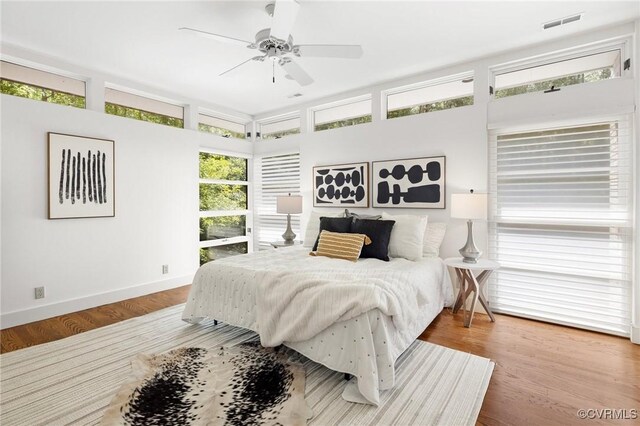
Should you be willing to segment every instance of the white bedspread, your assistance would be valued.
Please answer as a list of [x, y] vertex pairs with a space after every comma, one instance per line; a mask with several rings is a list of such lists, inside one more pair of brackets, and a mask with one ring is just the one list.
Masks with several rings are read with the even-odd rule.
[[[357, 382], [357, 389], [362, 398], [354, 394], [354, 380], [342, 395], [349, 400], [378, 404], [380, 391], [393, 387], [395, 380], [394, 363], [398, 356], [417, 338], [444, 307], [453, 303], [453, 291], [447, 269], [440, 258], [427, 258], [416, 262], [400, 259], [384, 262], [374, 259], [362, 259], [355, 263], [342, 260], [308, 256], [308, 249], [301, 247], [276, 249], [228, 258], [205, 264], [197, 272], [183, 314], [183, 320], [195, 323], [206, 317], [262, 333], [264, 326], [259, 320], [259, 299], [268, 301], [286, 291], [282, 288], [268, 288], [295, 281], [297, 277], [306, 277], [309, 285], [314, 280], [325, 284], [310, 286], [316, 300], [300, 303], [290, 296], [288, 301], [283, 298], [279, 310], [299, 309], [286, 315], [298, 316], [282, 334], [274, 327], [273, 341], [267, 342], [277, 344], [278, 340], [313, 360], [334, 370], [351, 374]], [[331, 306], [335, 318], [328, 320], [312, 306], [328, 306], [321, 298], [320, 287], [329, 285], [334, 279], [351, 286], [358, 282], [363, 286], [377, 286], [371, 280], [386, 278], [388, 285], [379, 285], [388, 300], [375, 305], [369, 301], [355, 310], [346, 298], [337, 300], [341, 306], [334, 310]], [[289, 335], [303, 340], [298, 341], [288, 340]], [[301, 288], [305, 288], [304, 280], [300, 279]]]
[[422, 275], [396, 270], [380, 270], [372, 269], [349, 271], [342, 269], [323, 269], [307, 271], [262, 271], [257, 274], [257, 310], [258, 330], [262, 345], [266, 347], [277, 346], [285, 342], [300, 342], [314, 337], [335, 323], [345, 321], [375, 309], [392, 319], [394, 326], [401, 330], [407, 327], [407, 318], [416, 317], [419, 307], [429, 302]]

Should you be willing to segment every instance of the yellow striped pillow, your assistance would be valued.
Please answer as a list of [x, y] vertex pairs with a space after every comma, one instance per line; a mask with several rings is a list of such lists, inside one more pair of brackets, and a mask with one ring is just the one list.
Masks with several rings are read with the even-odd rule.
[[363, 234], [349, 233], [339, 233], [323, 230], [320, 235], [317, 251], [310, 254], [348, 260], [356, 262], [360, 255], [363, 245], [367, 245], [371, 243], [369, 237]]

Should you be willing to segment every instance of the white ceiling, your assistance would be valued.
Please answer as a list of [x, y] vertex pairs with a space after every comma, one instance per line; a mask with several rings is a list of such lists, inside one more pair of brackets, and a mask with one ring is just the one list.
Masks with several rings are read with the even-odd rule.
[[[132, 80], [252, 114], [278, 109], [301, 102], [528, 45], [543, 42], [619, 22], [632, 20], [640, 16], [640, 1], [473, 2], [441, 1], [321, 1], [300, 0], [301, 8], [292, 32], [296, 44], [362, 44], [365, 53], [360, 60], [304, 58], [295, 59], [316, 80], [311, 86], [302, 87], [284, 77], [284, 72], [276, 66], [276, 84], [271, 83], [271, 62], [251, 62], [232, 73], [219, 77], [219, 73], [255, 55], [255, 51], [178, 31], [178, 27], [187, 26], [249, 40], [261, 29], [269, 27], [270, 19], [263, 9], [267, 1], [168, 2], [164, 1], [120, 2], [57, 2], [10, 2], [2, 0], [2, 35], [3, 41]], [[584, 11], [582, 21], [542, 32], [541, 23]], [[287, 97], [298, 91], [304, 97], [292, 99]]]

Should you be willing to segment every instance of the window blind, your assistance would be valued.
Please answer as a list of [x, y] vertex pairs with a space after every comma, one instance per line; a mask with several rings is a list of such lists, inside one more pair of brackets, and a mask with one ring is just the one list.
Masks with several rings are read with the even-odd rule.
[[[291, 194], [300, 194], [300, 159], [299, 152], [279, 155], [254, 158], [255, 196], [254, 222], [256, 243], [259, 248], [269, 248], [271, 242], [282, 240], [282, 235], [286, 229], [286, 215], [276, 213], [276, 197]], [[300, 215], [291, 215], [291, 224], [293, 232], [300, 236]]]
[[492, 277], [489, 286], [490, 304], [496, 311], [620, 335], [628, 335], [630, 330], [632, 269], [633, 189], [632, 141], [629, 117], [560, 128], [540, 129], [515, 133], [493, 133], [490, 145], [490, 233], [489, 246], [490, 256], [502, 265]]

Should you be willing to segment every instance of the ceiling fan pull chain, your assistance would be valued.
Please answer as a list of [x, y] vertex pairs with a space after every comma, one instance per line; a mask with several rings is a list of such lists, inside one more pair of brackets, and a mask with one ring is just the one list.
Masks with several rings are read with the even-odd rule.
[[275, 85], [275, 61], [272, 61], [272, 80]]

